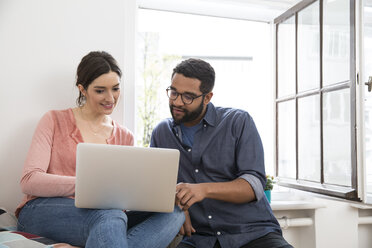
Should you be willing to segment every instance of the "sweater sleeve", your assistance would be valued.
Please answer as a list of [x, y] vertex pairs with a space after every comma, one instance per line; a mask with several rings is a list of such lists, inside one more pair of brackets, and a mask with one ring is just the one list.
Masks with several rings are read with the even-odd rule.
[[30, 148], [24, 165], [21, 181], [21, 188], [24, 194], [41, 197], [72, 196], [75, 192], [75, 177], [71, 176], [65, 176], [47, 173], [49, 166], [53, 146], [54, 122], [51, 112], [48, 112], [43, 116], [38, 125], [34, 134]]

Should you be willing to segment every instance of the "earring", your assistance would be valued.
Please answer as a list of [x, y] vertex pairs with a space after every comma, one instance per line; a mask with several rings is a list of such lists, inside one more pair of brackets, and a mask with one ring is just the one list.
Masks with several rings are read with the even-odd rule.
[[79, 106], [81, 107], [85, 105], [86, 103], [86, 98], [82, 93], [79, 98]]

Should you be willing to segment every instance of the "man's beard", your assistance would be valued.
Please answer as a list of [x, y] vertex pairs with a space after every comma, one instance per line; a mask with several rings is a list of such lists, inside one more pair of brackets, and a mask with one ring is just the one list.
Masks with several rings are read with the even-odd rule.
[[171, 105], [169, 106], [173, 118], [175, 122], [175, 123], [179, 124], [193, 121], [199, 118], [201, 114], [203, 111], [204, 105], [204, 101], [202, 101], [198, 108], [191, 112], [185, 109], [181, 108], [184, 112], [184, 116], [180, 119], [176, 119], [173, 113], [173, 107], [175, 106]]

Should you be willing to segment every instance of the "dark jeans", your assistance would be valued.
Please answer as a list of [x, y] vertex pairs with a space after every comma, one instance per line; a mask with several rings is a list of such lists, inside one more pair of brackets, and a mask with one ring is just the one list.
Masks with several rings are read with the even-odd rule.
[[[254, 240], [247, 244], [242, 246], [241, 248], [292, 248], [294, 247], [289, 244], [288, 244], [286, 240], [280, 234], [276, 233], [270, 233], [266, 235], [255, 240]], [[194, 248], [193, 246], [188, 244], [182, 243], [181, 243], [176, 247], [179, 248]], [[218, 241], [217, 241], [213, 248], [221, 248], [221, 247]]]

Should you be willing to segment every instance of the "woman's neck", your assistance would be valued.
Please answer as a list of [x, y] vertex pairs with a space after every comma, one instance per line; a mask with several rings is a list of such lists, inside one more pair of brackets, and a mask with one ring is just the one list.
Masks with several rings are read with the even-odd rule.
[[108, 118], [107, 117], [105, 114], [101, 114], [93, 111], [87, 106], [81, 106], [83, 107], [79, 107], [79, 111], [83, 120], [99, 125], [100, 124], [106, 123]]

